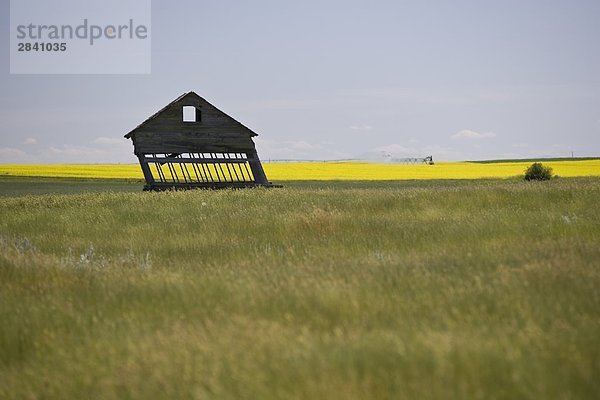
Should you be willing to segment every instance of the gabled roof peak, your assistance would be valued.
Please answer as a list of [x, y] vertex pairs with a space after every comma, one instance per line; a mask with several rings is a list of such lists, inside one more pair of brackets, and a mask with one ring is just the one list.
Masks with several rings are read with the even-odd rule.
[[249, 132], [251, 136], [257, 136], [257, 134], [247, 127], [227, 114], [219, 110], [203, 98], [196, 93], [196, 92], [192, 90], [182, 94], [178, 97], [169, 103], [153, 114], [132, 130], [123, 137], [127, 138], [131, 138], [132, 134], [137, 130], [152, 120], [156, 118], [168, 108], [188, 96], [191, 96], [206, 103], [210, 106], [213, 107], [223, 114], [228, 118]]

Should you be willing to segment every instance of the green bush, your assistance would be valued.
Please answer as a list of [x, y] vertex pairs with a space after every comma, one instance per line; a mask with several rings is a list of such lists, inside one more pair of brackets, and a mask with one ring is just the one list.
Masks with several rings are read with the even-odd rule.
[[550, 180], [552, 177], [552, 168], [549, 166], [545, 166], [541, 163], [534, 163], [526, 169], [524, 179], [528, 181], [536, 180], [539, 181]]

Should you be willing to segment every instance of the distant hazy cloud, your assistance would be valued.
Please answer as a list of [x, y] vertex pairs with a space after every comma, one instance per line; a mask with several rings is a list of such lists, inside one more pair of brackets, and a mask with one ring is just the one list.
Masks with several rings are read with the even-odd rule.
[[112, 137], [114, 138], [104, 137], [99, 137], [94, 140], [93, 144], [104, 145], [123, 145], [125, 144], [130, 145], [129, 140], [119, 137], [120, 138]]
[[317, 150], [322, 148], [322, 146], [314, 144], [312, 144], [308, 142], [303, 140], [298, 140], [300, 141], [288, 141], [286, 142], [292, 150], [293, 149], [302, 151]]
[[462, 130], [451, 136], [453, 140], [454, 139], [475, 139], [475, 140], [479, 139], [483, 139], [492, 138], [496, 137], [496, 134], [492, 132], [486, 132], [480, 133], [475, 131], [469, 130]]
[[308, 160], [321, 160], [349, 158], [349, 154], [336, 150], [335, 147], [324, 142], [316, 143], [312, 143], [302, 140], [286, 140], [282, 141], [270, 140], [258, 137], [253, 140], [255, 140], [259, 154], [262, 160], [268, 161], [269, 159], [278, 160], [285, 159]]
[[23, 143], [23, 144], [28, 145], [34, 145], [38, 143], [38, 141], [34, 138], [26, 138]]
[[31, 162], [33, 159], [28, 154], [21, 150], [14, 148], [6, 147], [2, 147], [0, 150], [0, 163], [18, 163]]
[[44, 155], [51, 159], [53, 158], [75, 163], [81, 162], [88, 163], [113, 163], [134, 162], [135, 160], [131, 154], [133, 147], [130, 152], [124, 145], [117, 148], [112, 147], [110, 148], [94, 146], [80, 145], [63, 144], [51, 146], [47, 148]]
[[365, 124], [361, 124], [363, 125], [352, 125], [348, 127], [352, 130], [364, 131], [367, 130], [372, 130], [373, 128], [372, 126]]
[[374, 149], [375, 152], [379, 152], [390, 155], [396, 157], [415, 157], [419, 155], [419, 150], [410, 147], [406, 147], [399, 144], [388, 144], [390, 145], [380, 146]]
[[4, 164], [51, 163], [132, 163], [136, 160], [131, 153], [133, 149], [125, 146], [95, 146], [63, 144], [55, 144], [48, 147], [36, 146], [31, 146], [26, 149], [21, 149], [10, 147], [0, 147], [0, 164]]

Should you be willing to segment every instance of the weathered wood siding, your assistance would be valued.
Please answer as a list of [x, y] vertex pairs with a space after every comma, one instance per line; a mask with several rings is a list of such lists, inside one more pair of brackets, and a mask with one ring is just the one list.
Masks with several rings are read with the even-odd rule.
[[182, 153], [238, 152], [242, 152], [246, 153], [254, 150], [255, 146], [250, 138], [246, 138], [234, 137], [230, 138], [224, 137], [211, 138], [207, 137], [202, 137], [201, 134], [167, 133], [144, 132], [134, 135], [134, 142], [135, 150], [137, 154], [167, 153]]
[[[189, 93], [159, 112], [129, 134], [133, 140], [136, 154], [161, 153], [208, 152], [251, 152], [256, 148], [251, 138], [256, 134], [194, 93]], [[200, 110], [201, 120], [196, 122], [183, 122], [183, 106], [193, 106]]]
[[[192, 91], [181, 96], [153, 115], [124, 137], [133, 139], [134, 152], [138, 157], [146, 182], [145, 190], [165, 190], [169, 188], [208, 188], [272, 186], [267, 179], [259, 159], [252, 137], [257, 136], [254, 132], [215, 107]], [[196, 122], [186, 122], [183, 118], [183, 108], [192, 105], [196, 110]]]

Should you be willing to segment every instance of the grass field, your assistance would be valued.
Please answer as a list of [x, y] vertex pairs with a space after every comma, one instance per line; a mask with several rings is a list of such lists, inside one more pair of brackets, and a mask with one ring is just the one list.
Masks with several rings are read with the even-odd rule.
[[116, 181], [2, 177], [0, 181], [0, 379], [0, 399], [125, 398], [326, 399], [592, 399], [600, 393], [600, 178], [569, 178], [534, 184], [513, 179], [412, 181], [288, 181], [283, 189], [140, 193], [141, 184]]
[[[304, 180], [411, 180], [454, 179], [508, 178], [522, 175], [531, 162], [511, 162], [476, 163], [472, 162], [457, 162], [437, 163], [433, 165], [416, 165], [384, 164], [353, 162], [319, 162], [273, 163], [264, 164], [265, 171], [269, 179], [276, 182]], [[134, 180], [142, 180], [143, 176], [138, 165], [0, 165], [0, 176], [56, 177], [79, 178], [92, 178]], [[587, 159], [583, 160], [567, 161], [562, 160], [543, 162], [554, 169], [554, 174], [564, 177], [600, 176], [600, 159]]]

